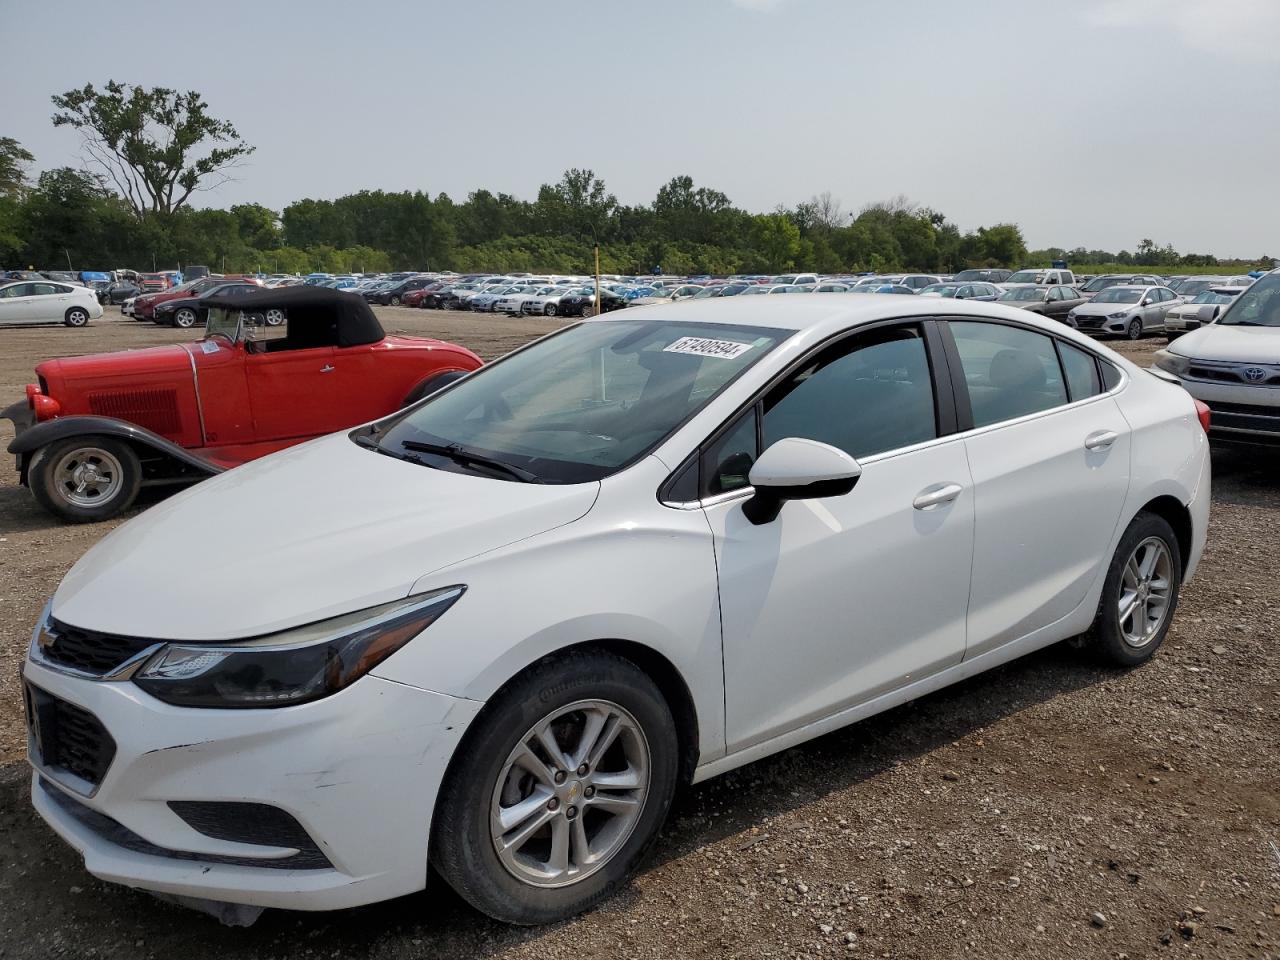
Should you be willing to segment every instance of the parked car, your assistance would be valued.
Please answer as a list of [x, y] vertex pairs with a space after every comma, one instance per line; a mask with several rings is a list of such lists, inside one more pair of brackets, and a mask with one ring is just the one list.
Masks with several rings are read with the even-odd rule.
[[789, 285], [816, 284], [818, 281], [818, 275], [810, 273], [808, 274], [791, 274], [776, 276], [769, 281], [772, 285]]
[[161, 273], [143, 273], [138, 276], [137, 280], [144, 293], [149, 293], [166, 291], [172, 286], [171, 279], [169, 275]]
[[1144, 286], [1165, 285], [1163, 280], [1151, 275], [1117, 274], [1095, 276], [1082, 284], [1078, 288], [1081, 294], [1086, 300], [1091, 299], [1098, 293], [1113, 286]]
[[1012, 274], [1000, 285], [1006, 288], [1018, 285], [1061, 285], [1074, 286], [1076, 281], [1073, 272], [1067, 269], [1050, 268], [1048, 269], [1025, 269]]
[[[385, 335], [369, 307], [358, 299], [330, 289], [295, 287], [203, 300], [208, 319], [203, 341], [47, 361], [35, 367], [40, 382], [27, 386], [26, 399], [2, 412], [15, 423], [16, 436], [7, 449], [17, 456], [19, 478], [44, 508], [69, 521], [94, 521], [111, 517], [130, 507], [142, 486], [188, 483], [305, 440], [382, 416], [481, 365], [473, 353], [442, 341]], [[267, 312], [284, 310], [286, 322], [259, 339]]]
[[[561, 296], [556, 313], [561, 316], [590, 318], [596, 314], [594, 285], [576, 288]], [[602, 285], [600, 292], [600, 312], [605, 313], [624, 308], [628, 305], [625, 299]]]
[[[198, 326], [204, 327], [207, 319], [206, 302], [217, 297], [249, 293], [258, 290], [257, 285], [244, 281], [234, 281], [229, 283], [218, 283], [197, 294], [167, 300], [156, 305], [152, 317], [153, 323], [188, 329]], [[264, 323], [276, 327], [285, 321], [284, 309], [274, 308], [264, 312]]]
[[1003, 304], [1043, 315], [1064, 322], [1068, 322], [1068, 316], [1073, 309], [1088, 302], [1076, 288], [1069, 286], [1018, 286], [1009, 289], [1000, 295], [999, 300]]
[[103, 310], [94, 291], [84, 286], [42, 280], [34, 281], [25, 280], [0, 284], [0, 324], [38, 324], [61, 323], [71, 327], [85, 327], [91, 320], [102, 317]]
[[1245, 287], [1250, 285], [1254, 282], [1252, 278], [1246, 275], [1206, 277], [1190, 277], [1183, 280], [1178, 286], [1175, 292], [1184, 303], [1188, 303], [1195, 299], [1199, 294], [1214, 287], [1223, 286], [1232, 286]]
[[992, 283], [978, 282], [953, 282], [935, 284], [924, 287], [919, 292], [920, 296], [960, 299], [969, 299], [989, 302], [999, 299], [1002, 293], [1001, 289]]
[[950, 280], [961, 283], [978, 281], [996, 284], [1002, 284], [1012, 275], [1012, 271], [1000, 268], [978, 268], [962, 270], [954, 275]]
[[1164, 313], [1179, 301], [1175, 293], [1164, 286], [1114, 286], [1103, 290], [1087, 302], [1070, 310], [1067, 315], [1067, 322], [1083, 332], [1101, 336], [1112, 335], [1125, 336], [1131, 340], [1137, 340], [1149, 333], [1164, 331]]
[[857, 294], [871, 294], [876, 293], [906, 295], [916, 295], [916, 290], [901, 284], [877, 281], [870, 283], [858, 283], [848, 291]]
[[1188, 303], [1179, 303], [1165, 313], [1165, 332], [1170, 342], [1185, 333], [1213, 322], [1248, 286], [1220, 286], [1206, 289]]
[[209, 276], [211, 272], [209, 267], [204, 265], [192, 265], [184, 268], [183, 275], [185, 280], [197, 280], [203, 277]]
[[106, 291], [106, 303], [112, 305], [118, 305], [136, 297], [141, 293], [140, 287], [131, 281], [123, 280], [110, 284]]
[[1082, 634], [1099, 657], [1132, 668], [1157, 654], [1201, 558], [1209, 519], [1210, 461], [1200, 408], [1188, 394], [1063, 326], [994, 304], [953, 301], [940, 321], [935, 300], [780, 297], [645, 308], [564, 328], [403, 411], [228, 474], [135, 519], [75, 564], [38, 620], [23, 668], [36, 810], [105, 880], [202, 900], [316, 910], [354, 906], [422, 890], [430, 869], [483, 914], [520, 925], [564, 920], [621, 888], [656, 841], [678, 786], [724, 773], [1048, 646]]
[[261, 283], [257, 279], [237, 275], [235, 276], [208, 276], [160, 291], [141, 294], [134, 299], [127, 313], [136, 320], [152, 319], [157, 306], [170, 300], [185, 298], [201, 294], [215, 287], [234, 280], [255, 284]]
[[1269, 273], [1241, 292], [1214, 322], [1189, 332], [1156, 353], [1154, 367], [1182, 385], [1194, 397], [1208, 405], [1212, 412], [1210, 436], [1217, 440], [1273, 445], [1280, 441], [1280, 271]]
[[398, 306], [402, 304], [404, 296], [409, 292], [426, 286], [433, 282], [435, 278], [418, 276], [412, 276], [401, 279], [390, 285], [364, 294], [365, 299], [370, 302], [375, 302], [382, 305]]
[[560, 301], [566, 294], [572, 294], [576, 287], [555, 285], [547, 288], [550, 292], [527, 297], [523, 300], [522, 309], [525, 315], [536, 315], [553, 316], [557, 315]]

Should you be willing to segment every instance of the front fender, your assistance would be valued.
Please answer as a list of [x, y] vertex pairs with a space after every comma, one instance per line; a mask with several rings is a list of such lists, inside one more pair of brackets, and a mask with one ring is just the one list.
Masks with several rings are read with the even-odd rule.
[[[166, 455], [203, 474], [211, 476], [224, 472], [224, 468], [150, 431], [129, 422], [109, 417], [85, 415], [61, 417], [23, 429], [8, 445], [7, 452], [21, 456], [29, 454], [50, 443], [70, 437], [92, 435], [118, 438]], [[7, 417], [15, 407], [8, 407], [4, 412]]]

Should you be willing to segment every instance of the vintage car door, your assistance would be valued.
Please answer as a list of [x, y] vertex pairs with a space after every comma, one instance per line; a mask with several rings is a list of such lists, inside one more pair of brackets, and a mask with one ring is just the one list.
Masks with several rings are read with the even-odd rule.
[[[307, 438], [331, 432], [361, 421], [351, 418], [341, 391], [335, 389], [333, 378], [337, 371], [334, 346], [322, 346], [299, 349], [268, 350], [269, 343], [258, 343], [254, 352], [245, 354], [245, 372], [258, 441]], [[287, 339], [274, 342], [285, 344]]]

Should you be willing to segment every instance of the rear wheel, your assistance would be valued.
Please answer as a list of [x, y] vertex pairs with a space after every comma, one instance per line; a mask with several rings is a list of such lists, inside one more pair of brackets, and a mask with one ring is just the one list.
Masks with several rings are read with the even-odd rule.
[[431, 849], [434, 867], [464, 899], [491, 917], [515, 924], [538, 924], [564, 919], [591, 907], [617, 890], [635, 869], [656, 836], [670, 806], [677, 780], [678, 744], [671, 711], [651, 678], [628, 660], [603, 652], [578, 652], [545, 659], [515, 679], [491, 699], [459, 748], [437, 802]]
[[128, 444], [112, 438], [90, 436], [70, 438], [54, 442], [35, 451], [28, 466], [28, 485], [39, 503], [57, 516], [73, 522], [95, 522], [115, 516], [129, 507], [136, 497], [141, 484], [141, 466], [136, 453]]
[[72, 327], [83, 327], [87, 325], [89, 321], [89, 316], [88, 311], [81, 307], [72, 307], [65, 312], [64, 320], [65, 325]]
[[279, 308], [270, 308], [265, 312], [264, 317], [266, 325], [271, 326], [279, 326], [285, 322], [285, 315], [283, 310]]
[[581, 315], [584, 319], [593, 317], [595, 314], [595, 309], [593, 305], [587, 305], [582, 308]]
[[1143, 512], [1137, 515], [1123, 535], [1108, 569], [1096, 618], [1089, 634], [1093, 646], [1104, 659], [1121, 666], [1136, 666], [1151, 658], [1162, 643], [1170, 627], [1178, 601], [1182, 571], [1181, 551], [1175, 534], [1168, 522], [1158, 515]]
[[389, 299], [389, 305], [394, 306], [399, 306], [402, 302], [402, 298], [398, 295], [392, 295]]
[[401, 406], [405, 407], [417, 402], [453, 382], [467, 375], [467, 371], [455, 371], [442, 372], [428, 377], [415, 386], [406, 397]]

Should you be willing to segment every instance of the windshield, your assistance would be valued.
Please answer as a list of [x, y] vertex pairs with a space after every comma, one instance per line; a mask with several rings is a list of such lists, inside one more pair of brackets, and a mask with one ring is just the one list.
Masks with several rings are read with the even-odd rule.
[[[414, 447], [454, 448], [460, 462], [470, 454], [517, 468], [547, 483], [574, 483], [600, 480], [636, 460], [717, 394], [722, 388], [789, 335], [786, 331], [733, 325], [619, 320], [580, 324], [546, 338], [480, 371], [401, 416], [376, 437], [381, 451], [417, 460]], [[451, 467], [447, 452], [443, 457], [427, 452], [421, 458], [429, 466]]]
[[1011, 284], [1024, 283], [1043, 283], [1046, 275], [1041, 271], [1027, 270], [1017, 272], [1010, 276], [1006, 282]]
[[991, 274], [991, 270], [973, 269], [961, 270], [953, 279], [958, 282], [981, 280], [987, 280]]
[[959, 287], [953, 284], [933, 284], [924, 288], [919, 292], [922, 294], [935, 294], [942, 297], [954, 297]]
[[216, 336], [222, 337], [233, 343], [238, 339], [242, 314], [240, 310], [231, 310], [219, 307], [209, 307], [207, 313], [205, 339]]
[[1232, 305], [1225, 310], [1217, 322], [1220, 325], [1280, 327], [1280, 274], [1269, 274], [1257, 281], [1237, 297]]
[[1096, 293], [1110, 287], [1127, 283], [1131, 279], [1127, 277], [1096, 277], [1089, 281], [1081, 288], [1083, 292], [1090, 293]]
[[1026, 287], [1010, 290], [1000, 296], [1000, 301], [1039, 301], [1045, 298], [1047, 288], [1041, 287]]
[[1223, 281], [1219, 279], [1208, 279], [1206, 280], [1188, 280], [1183, 282], [1176, 292], [1181, 296], [1191, 296], [1200, 294], [1211, 287], [1222, 283]]
[[1096, 303], [1137, 304], [1144, 294], [1144, 290], [1112, 287], [1105, 290], [1097, 295], [1092, 302]]

